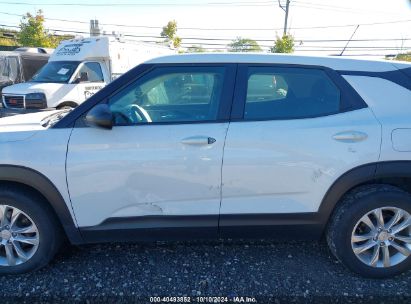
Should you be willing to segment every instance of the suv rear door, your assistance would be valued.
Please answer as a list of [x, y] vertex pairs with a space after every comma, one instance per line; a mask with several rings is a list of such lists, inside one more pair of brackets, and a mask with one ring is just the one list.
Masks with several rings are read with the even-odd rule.
[[[266, 226], [296, 223], [299, 214], [316, 214], [326, 192], [335, 180], [345, 172], [360, 165], [377, 161], [380, 151], [381, 129], [373, 114], [356, 92], [335, 71], [321, 67], [282, 65], [244, 65], [239, 65], [232, 116], [224, 151], [223, 180], [220, 228], [223, 234], [232, 232], [232, 228], [243, 225], [261, 228], [267, 233]], [[242, 233], [253, 232], [249, 228]]]
[[[221, 195], [221, 171], [224, 142], [228, 126], [236, 66], [221, 64], [198, 65], [160, 65], [156, 66], [110, 96], [107, 101], [115, 116], [115, 125], [112, 130], [106, 130], [82, 126], [80, 121], [73, 130], [69, 144], [67, 159], [67, 174], [69, 190], [76, 219], [85, 237], [99, 231], [103, 239], [107, 239], [108, 235], [101, 232], [106, 230], [148, 228], [190, 228], [205, 228], [206, 232], [216, 236]], [[147, 237], [146, 233], [137, 233], [136, 238]], [[122, 235], [115, 235], [115, 239], [121, 239]], [[133, 234], [127, 233], [123, 237], [129, 237]], [[171, 236], [173, 232], [169, 229], [167, 233]]]

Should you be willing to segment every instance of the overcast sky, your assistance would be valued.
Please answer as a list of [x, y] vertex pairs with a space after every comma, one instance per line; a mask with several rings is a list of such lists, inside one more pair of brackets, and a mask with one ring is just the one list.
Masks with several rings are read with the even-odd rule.
[[[22, 14], [42, 9], [46, 18], [72, 20], [81, 22], [67, 22], [52, 20], [46, 20], [46, 28], [84, 32], [88, 32], [90, 19], [98, 19], [106, 32], [116, 31], [137, 36], [159, 36], [162, 26], [170, 20], [175, 19], [179, 28], [178, 35], [183, 38], [184, 45], [201, 44], [207, 48], [223, 48], [233, 39], [238, 36], [260, 40], [259, 44], [266, 48], [274, 43], [266, 40], [273, 40], [277, 35], [281, 35], [284, 22], [284, 12], [279, 6], [277, 0], [207, 0], [141, 0], [135, 1], [115, 0], [88, 1], [82, 0], [63, 0], [59, 1], [39, 0], [4, 1], [0, 0], [1, 24], [10, 25], [18, 25], [21, 18], [17, 16], [4, 14]], [[348, 40], [359, 23], [360, 25], [354, 36], [353, 40], [366, 40], [380, 39], [375, 41], [352, 41], [345, 54], [394, 54], [406, 50], [411, 51], [411, 6], [409, 0], [347, 0], [343, 1], [331, 0], [291, 0], [289, 18], [289, 31], [296, 39], [298, 47], [296, 53], [307, 54], [335, 54], [341, 52], [346, 42], [322, 41], [318, 42], [306, 40]], [[136, 26], [148, 26], [155, 28], [121, 27], [106, 24], [120, 24]], [[186, 38], [227, 39], [229, 40], [195, 40]], [[157, 40], [149, 37], [133, 38], [134, 39]], [[83, 4], [79, 5], [57, 6], [56, 4]], [[99, 3], [108, 6], [85, 6]], [[365, 24], [391, 22], [393, 23], [367, 25]], [[183, 28], [200, 28], [205, 30]]]

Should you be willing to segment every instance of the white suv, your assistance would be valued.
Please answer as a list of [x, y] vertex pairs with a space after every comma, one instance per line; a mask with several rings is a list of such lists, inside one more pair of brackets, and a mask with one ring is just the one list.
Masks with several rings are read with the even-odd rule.
[[128, 241], [214, 237], [318, 239], [325, 235], [333, 253], [351, 270], [368, 277], [387, 277], [411, 269], [411, 64], [333, 58], [239, 54], [203, 54], [161, 57], [138, 66], [113, 82], [74, 110], [22, 115], [0, 119], [0, 273], [20, 273], [40, 268], [48, 263], [66, 236], [72, 244], [111, 241]]

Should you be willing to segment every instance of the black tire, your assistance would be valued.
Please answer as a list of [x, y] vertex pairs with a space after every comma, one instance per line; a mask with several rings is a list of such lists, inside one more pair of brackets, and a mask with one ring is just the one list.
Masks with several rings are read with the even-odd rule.
[[21, 264], [13, 266], [0, 266], [0, 274], [19, 274], [37, 270], [47, 265], [55, 255], [59, 249], [64, 239], [64, 235], [60, 226], [52, 210], [43, 197], [36, 193], [23, 188], [11, 186], [0, 186], [0, 200], [1, 204], [18, 208], [30, 217], [37, 227], [39, 238], [39, 244], [37, 250], [29, 260]]
[[359, 259], [355, 254], [351, 245], [351, 236], [357, 222], [366, 214], [371, 211], [380, 207], [390, 206], [400, 208], [411, 214], [411, 194], [391, 185], [374, 184], [361, 186], [353, 190], [346, 194], [333, 213], [327, 228], [327, 241], [331, 251], [338, 260], [349, 269], [365, 277], [374, 278], [385, 278], [394, 276], [404, 272], [411, 268], [411, 255], [399, 264], [389, 267], [384, 268], [368, 266]]

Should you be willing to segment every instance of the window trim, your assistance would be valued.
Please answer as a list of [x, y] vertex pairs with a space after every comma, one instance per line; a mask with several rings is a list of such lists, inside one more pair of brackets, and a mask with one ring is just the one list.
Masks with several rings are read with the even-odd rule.
[[[327, 67], [308, 65], [280, 64], [248, 64], [244, 63], [238, 65], [237, 75], [234, 100], [231, 115], [231, 122], [242, 121], [246, 122], [255, 121], [266, 121], [277, 120], [275, 121], [304, 119], [324, 117], [368, 107], [368, 106], [360, 96], [338, 72]], [[301, 117], [286, 117], [276, 118], [246, 119], [244, 118], [248, 81], [248, 72], [249, 68], [294, 68], [320, 70], [324, 72], [328, 76], [330, 81], [340, 90], [340, 110], [332, 113], [317, 115], [309, 115]]]
[[127, 88], [143, 77], [158, 69], [169, 68], [185, 68], [183, 67], [192, 68], [219, 68], [217, 67], [225, 68], [224, 78], [222, 86], [220, 103], [217, 112], [217, 118], [212, 120], [188, 121], [152, 122], [151, 123], [143, 122], [132, 124], [125, 123], [119, 124], [115, 124], [113, 127], [159, 125], [177, 125], [188, 124], [211, 123], [218, 123], [229, 122], [232, 103], [234, 86], [235, 80], [236, 64], [214, 63], [195, 64], [189, 63], [191, 64], [156, 64], [144, 73], [128, 83], [127, 85], [123, 86], [111, 94], [106, 98], [105, 103], [109, 102], [111, 98], [121, 91]]

